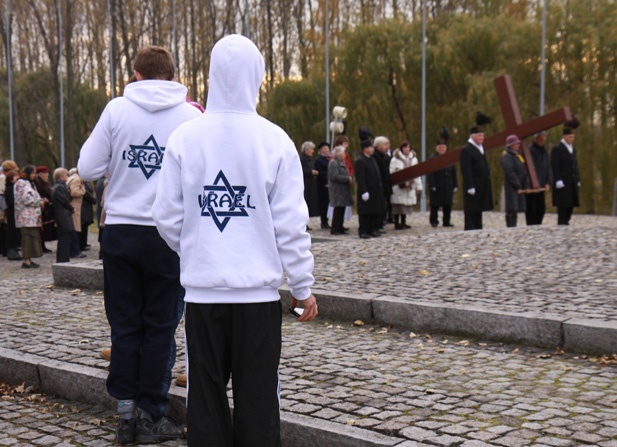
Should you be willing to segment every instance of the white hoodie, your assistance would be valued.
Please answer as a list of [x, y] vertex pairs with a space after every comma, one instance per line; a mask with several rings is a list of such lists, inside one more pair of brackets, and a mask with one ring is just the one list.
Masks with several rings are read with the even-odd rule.
[[161, 80], [143, 80], [128, 84], [124, 91], [124, 96], [116, 98], [108, 103], [92, 133], [81, 149], [78, 165], [79, 175], [86, 181], [100, 179], [107, 171], [109, 180], [106, 196], [106, 225], [127, 224], [149, 226], [155, 225], [152, 215], [152, 208], [161, 165], [169, 136], [180, 124], [201, 115], [197, 109], [186, 102], [187, 88], [177, 82]]
[[232, 34], [219, 41], [212, 50], [207, 106], [203, 116], [180, 126], [169, 139], [158, 187], [153, 213], [159, 232], [173, 250], [179, 253], [181, 265], [181, 283], [186, 289], [185, 301], [197, 303], [246, 303], [275, 301], [279, 299], [277, 288], [284, 283], [284, 269], [293, 296], [302, 301], [311, 295], [313, 260], [310, 237], [306, 232], [308, 213], [303, 194], [303, 177], [299, 157], [293, 143], [283, 130], [256, 113], [256, 99], [264, 74], [264, 61], [256, 46], [247, 38]]

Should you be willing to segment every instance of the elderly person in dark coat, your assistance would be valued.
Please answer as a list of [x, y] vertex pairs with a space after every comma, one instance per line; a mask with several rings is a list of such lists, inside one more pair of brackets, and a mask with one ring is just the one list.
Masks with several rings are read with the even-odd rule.
[[302, 144], [300, 158], [304, 180], [304, 196], [308, 209], [310, 217], [318, 216], [320, 215], [318, 202], [316, 177], [318, 176], [319, 172], [315, 169], [312, 157], [315, 149], [315, 144], [310, 141], [306, 141]]
[[357, 208], [359, 219], [359, 237], [363, 239], [382, 236], [379, 230], [382, 220], [384, 206], [383, 185], [379, 168], [373, 157], [374, 151], [374, 147], [370, 139], [361, 141], [362, 153], [357, 159], [354, 164], [354, 168], [357, 186]]
[[318, 155], [314, 162], [314, 168], [318, 171], [317, 182], [318, 201], [319, 205], [321, 224], [321, 229], [330, 229], [327, 216], [329, 203], [328, 180], [328, 168], [330, 161], [330, 145], [326, 142], [321, 142], [318, 147]]
[[73, 219], [74, 208], [71, 204], [71, 198], [67, 184], [68, 176], [68, 171], [63, 168], [57, 168], [54, 172], [53, 177], [55, 182], [52, 191], [52, 201], [54, 204], [54, 214], [58, 231], [58, 243], [56, 257], [56, 262], [61, 263], [70, 261], [70, 253], [72, 234], [74, 230]]
[[563, 137], [560, 143], [554, 147], [551, 153], [551, 162], [553, 177], [553, 205], [557, 207], [558, 217], [558, 225], [568, 225], [573, 213], [573, 208], [579, 206], [580, 175], [579, 170], [576, 151], [573, 145], [575, 137], [574, 130], [578, 125], [578, 120], [574, 119], [564, 125]]
[[[430, 193], [430, 213], [429, 220], [432, 227], [436, 227], [439, 225], [438, 214], [439, 208], [443, 207], [443, 227], [454, 227], [451, 223], [451, 213], [453, 202], [453, 196], [457, 189], [457, 176], [455, 166], [451, 165], [427, 175], [427, 181]], [[441, 137], [437, 140], [436, 147], [436, 153], [431, 158], [437, 157], [446, 153], [448, 148], [447, 145], [448, 141], [447, 137]]]
[[336, 146], [333, 151], [333, 160], [328, 164], [329, 201], [333, 208], [331, 235], [342, 235], [347, 234], [348, 230], [343, 227], [345, 207], [352, 205], [351, 184], [353, 179], [349, 172], [345, 162], [345, 155], [346, 149], [342, 146]]
[[43, 222], [41, 233], [42, 241], [42, 249], [43, 253], [50, 253], [51, 251], [45, 247], [45, 241], [52, 241], [57, 239], [57, 236], [55, 226], [55, 221], [53, 217], [52, 201], [51, 199], [52, 187], [49, 180], [50, 169], [46, 166], [40, 166], [36, 168], [36, 175], [34, 182], [37, 191], [44, 200], [44, 205], [42, 218]]
[[509, 135], [506, 140], [506, 149], [502, 155], [501, 162], [504, 174], [504, 182], [506, 222], [507, 227], [517, 227], [517, 213], [526, 211], [526, 194], [529, 186], [529, 182], [524, 159], [520, 153], [521, 142], [516, 135]]
[[480, 230], [483, 228], [482, 217], [482, 212], [493, 210], [493, 203], [489, 164], [483, 147], [484, 135], [483, 129], [479, 125], [474, 127], [470, 131], [470, 137], [466, 144], [461, 148], [460, 157], [460, 167], [463, 180], [464, 211], [465, 217], [465, 231], [472, 230]]

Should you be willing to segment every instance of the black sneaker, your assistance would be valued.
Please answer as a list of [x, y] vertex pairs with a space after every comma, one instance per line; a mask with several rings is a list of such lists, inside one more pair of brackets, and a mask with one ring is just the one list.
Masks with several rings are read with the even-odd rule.
[[142, 418], [137, 421], [136, 434], [136, 443], [157, 443], [172, 440], [184, 438], [184, 427], [165, 417], [163, 417], [156, 422], [153, 422], [147, 419]]
[[122, 445], [131, 444], [135, 443], [136, 437], [136, 430], [137, 418], [125, 419], [120, 418], [117, 425], [116, 432], [116, 443]]

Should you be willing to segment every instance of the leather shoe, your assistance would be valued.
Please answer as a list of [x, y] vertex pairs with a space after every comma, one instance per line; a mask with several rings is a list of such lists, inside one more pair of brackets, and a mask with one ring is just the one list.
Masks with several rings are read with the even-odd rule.
[[454, 227], [454, 225], [450, 224], [444, 224], [443, 227]]
[[368, 239], [372, 238], [372, 236], [368, 234], [364, 233], [359, 235], [359, 238], [364, 239]]
[[371, 238], [372, 237], [374, 238], [381, 237], [381, 233], [377, 231], [374, 232], [369, 234]]
[[321, 229], [331, 229], [331, 226], [327, 223], [323, 224], [321, 224]]

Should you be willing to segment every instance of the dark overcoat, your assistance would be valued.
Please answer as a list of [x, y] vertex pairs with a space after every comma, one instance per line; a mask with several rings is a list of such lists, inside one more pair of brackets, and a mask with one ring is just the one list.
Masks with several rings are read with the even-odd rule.
[[96, 199], [93, 193], [93, 190], [90, 182], [84, 182], [85, 186], [86, 192], [83, 198], [81, 210], [81, 219], [82, 225], [88, 226], [94, 222], [94, 212], [93, 207], [96, 203]]
[[330, 158], [320, 155], [315, 159], [314, 164], [315, 168], [319, 173], [317, 177], [317, 186], [318, 200], [320, 207], [325, 207], [326, 209], [329, 201], [328, 182], [328, 167], [330, 162]]
[[[453, 200], [454, 189], [456, 189], [458, 184], [456, 170], [454, 165], [452, 165], [426, 175], [430, 193], [430, 206], [433, 207], [452, 206]], [[431, 158], [439, 156], [439, 154], [434, 154]]]
[[300, 155], [304, 181], [304, 197], [311, 217], [320, 215], [319, 210], [319, 206], [317, 194], [317, 185], [315, 177], [312, 173], [314, 166], [314, 162], [308, 155], [303, 152]]
[[[465, 213], [469, 213], [473, 214], [491, 210], [493, 209], [493, 202], [489, 164], [485, 155], [475, 146], [468, 141], [461, 149], [460, 156], [460, 166], [463, 179], [463, 186], [464, 208]], [[475, 195], [468, 194], [467, 191], [472, 188], [475, 188]]]
[[352, 198], [350, 176], [348, 169], [344, 161], [334, 159], [328, 164], [329, 201], [332, 207], [344, 207], [352, 205]]
[[383, 191], [386, 196], [389, 197], [393, 194], [393, 189], [391, 180], [389, 167], [390, 165], [391, 157], [385, 153], [382, 153], [375, 148], [373, 156], [378, 165], [381, 177], [383, 187]]
[[530, 146], [529, 149], [532, 156], [537, 177], [540, 187], [544, 187], [550, 184], [550, 162], [548, 153], [545, 147], [537, 145], [534, 141]]
[[525, 194], [518, 194], [517, 190], [524, 190], [529, 188], [529, 181], [525, 163], [519, 157], [519, 155], [510, 148], [506, 148], [502, 156], [501, 162], [504, 174], [505, 212], [521, 212], [526, 210], [526, 201]]
[[[571, 155], [563, 142], [554, 147], [551, 153], [551, 164], [553, 176], [553, 205], [557, 207], [575, 207], [579, 206], [579, 202], [580, 176], [577, 159], [576, 148]], [[565, 186], [559, 189], [554, 186], [558, 180], [562, 180]]]
[[[357, 159], [354, 164], [354, 168], [357, 187], [357, 208], [358, 214], [377, 214], [382, 213], [385, 205], [380, 171], [377, 163], [373, 157], [368, 157], [362, 153]], [[361, 197], [365, 192], [369, 192], [369, 201], [363, 201]]]
[[74, 209], [71, 203], [71, 197], [66, 183], [57, 179], [52, 190], [52, 198], [54, 210], [54, 215], [59, 233], [65, 233], [74, 231], [73, 216]]

